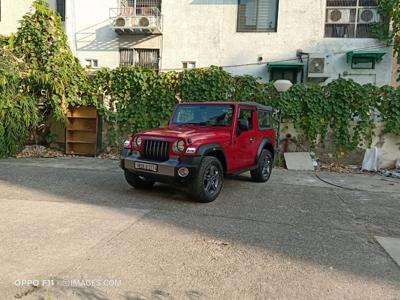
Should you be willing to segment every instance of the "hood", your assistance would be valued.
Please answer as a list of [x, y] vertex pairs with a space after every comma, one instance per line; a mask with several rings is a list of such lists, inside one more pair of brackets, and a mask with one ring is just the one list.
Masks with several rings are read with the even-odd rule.
[[230, 134], [231, 128], [229, 127], [190, 126], [189, 126], [178, 126], [171, 128], [161, 128], [144, 131], [138, 134], [139, 135], [145, 138], [148, 137], [162, 138], [166, 138], [170, 140], [175, 140], [180, 138], [187, 140], [189, 137], [193, 143], [199, 142], [205, 140], [208, 142], [214, 140], [220, 140], [226, 138], [228, 141], [230, 138]]

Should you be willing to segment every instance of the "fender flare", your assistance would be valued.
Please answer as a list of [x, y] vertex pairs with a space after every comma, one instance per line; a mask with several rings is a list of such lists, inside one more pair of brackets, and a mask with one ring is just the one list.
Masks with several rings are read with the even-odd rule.
[[266, 146], [269, 146], [269, 148], [273, 149], [272, 154], [274, 159], [275, 155], [275, 151], [274, 147], [272, 143], [268, 138], [264, 138], [261, 142], [258, 148], [257, 153], [257, 162], [261, 154], [262, 150], [266, 148]]
[[220, 161], [222, 158], [221, 164], [223, 165], [225, 173], [227, 171], [228, 165], [228, 161], [225, 152], [223, 148], [220, 144], [205, 144], [200, 146], [196, 153], [196, 156], [203, 157], [212, 152], [218, 151], [218, 152], [222, 153], [222, 157], [220, 157]]
[[225, 159], [226, 157], [225, 153], [221, 145], [217, 144], [204, 144], [199, 147], [196, 153], [199, 156], [203, 156], [211, 152], [216, 151], [221, 151], [224, 155]]

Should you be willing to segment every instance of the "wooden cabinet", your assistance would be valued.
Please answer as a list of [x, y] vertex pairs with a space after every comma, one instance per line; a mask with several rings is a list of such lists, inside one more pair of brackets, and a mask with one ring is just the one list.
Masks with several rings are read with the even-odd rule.
[[91, 155], [95, 156], [97, 153], [98, 120], [98, 115], [96, 107], [75, 107], [69, 109], [67, 116], [66, 141], [66, 154], [87, 155]]

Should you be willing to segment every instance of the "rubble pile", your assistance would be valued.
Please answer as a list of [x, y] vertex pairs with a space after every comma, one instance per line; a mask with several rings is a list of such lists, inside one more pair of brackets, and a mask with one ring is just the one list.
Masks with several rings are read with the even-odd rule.
[[49, 158], [62, 157], [66, 156], [63, 152], [55, 149], [47, 148], [43, 146], [39, 145], [29, 145], [24, 148], [21, 152], [17, 154], [16, 158]]
[[325, 163], [321, 163], [319, 168], [320, 168], [321, 171], [325, 171], [343, 173], [362, 173], [362, 171], [360, 167], [355, 165], [346, 165], [338, 163], [331, 163], [327, 164]]
[[103, 159], [115, 160], [119, 160], [120, 158], [120, 156], [114, 153], [101, 153], [98, 157], [98, 158]]
[[[24, 148], [21, 152], [16, 155], [17, 158], [46, 158], [69, 157], [76, 157], [76, 155], [68, 155], [64, 153], [64, 152], [57, 149], [48, 148], [44, 146], [40, 145], [29, 145]], [[97, 156], [97, 157], [101, 159], [115, 160], [119, 160], [120, 156], [118, 154], [114, 153], [102, 153]]]

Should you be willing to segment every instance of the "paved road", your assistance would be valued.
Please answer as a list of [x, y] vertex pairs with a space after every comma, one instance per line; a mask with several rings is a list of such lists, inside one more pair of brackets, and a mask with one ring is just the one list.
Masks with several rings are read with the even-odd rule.
[[[227, 179], [224, 191], [216, 202], [204, 205], [193, 202], [181, 190], [164, 185], [158, 185], [151, 191], [136, 191], [126, 184], [115, 161], [65, 158], [41, 160], [0, 160], [0, 299], [276, 299], [400, 299], [400, 269], [374, 240], [373, 235], [400, 237], [400, 182], [376, 176], [319, 173], [320, 178], [345, 188], [338, 188], [316, 179], [315, 174], [277, 170], [268, 184], [252, 183], [244, 176]], [[39, 280], [40, 288], [32, 287], [22, 280]]]

